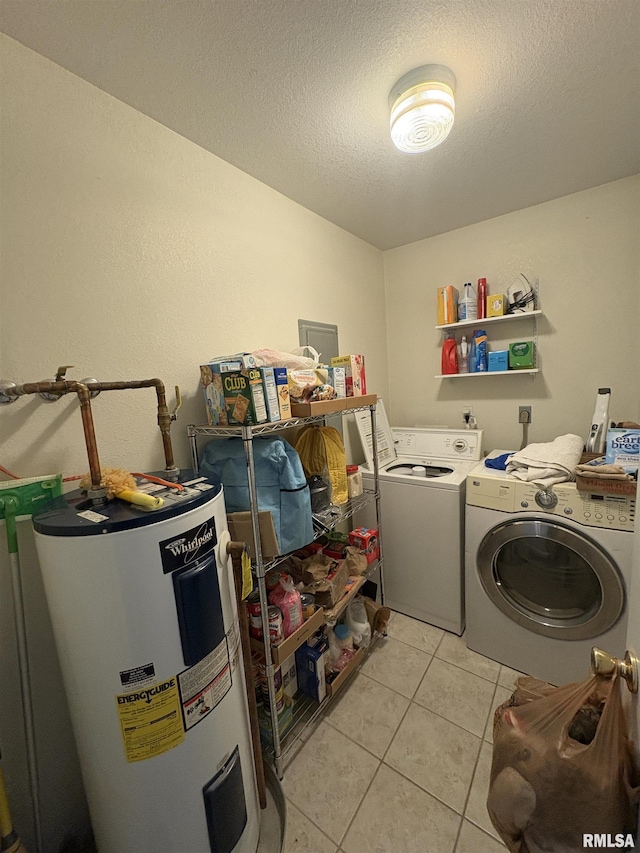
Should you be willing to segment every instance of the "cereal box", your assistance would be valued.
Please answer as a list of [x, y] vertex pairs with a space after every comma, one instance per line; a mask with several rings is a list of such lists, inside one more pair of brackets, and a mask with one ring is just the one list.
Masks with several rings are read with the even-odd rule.
[[[227, 372], [231, 369], [245, 369], [257, 367], [255, 359], [252, 353], [240, 353], [227, 356], [214, 357], [209, 360], [209, 365], [212, 369], [212, 371], [216, 370], [215, 365], [225, 365], [217, 370], [217, 372]], [[237, 364], [237, 367], [228, 367], [232, 364]]]
[[262, 373], [256, 368], [229, 371], [220, 373], [215, 370], [216, 362], [200, 366], [201, 381], [204, 391], [209, 425], [249, 425], [262, 423], [268, 420], [262, 381]]
[[339, 356], [331, 359], [331, 367], [345, 367], [346, 397], [358, 396], [366, 395], [366, 382], [364, 356], [359, 354], [355, 355]]
[[277, 389], [273, 367], [259, 367], [262, 376], [265, 399], [268, 413], [268, 418], [270, 422], [276, 422], [281, 420], [280, 408]]
[[640, 429], [615, 428], [607, 430], [606, 453], [606, 463], [619, 465], [624, 468], [627, 473], [633, 473], [638, 471], [640, 458]]
[[283, 367], [274, 367], [274, 376], [276, 384], [280, 409], [281, 420], [292, 418], [288, 381], [288, 376], [287, 369]]
[[336, 392], [336, 398], [344, 398], [347, 396], [346, 391], [346, 369], [343, 367], [330, 367], [328, 373], [328, 382], [333, 387]]

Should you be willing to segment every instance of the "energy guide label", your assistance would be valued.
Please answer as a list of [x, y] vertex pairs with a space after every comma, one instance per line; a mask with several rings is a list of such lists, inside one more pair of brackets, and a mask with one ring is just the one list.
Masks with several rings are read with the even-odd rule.
[[226, 636], [219, 645], [196, 665], [180, 673], [178, 677], [184, 723], [184, 727], [187, 731], [207, 716], [222, 700], [230, 688], [232, 683]]
[[162, 754], [183, 742], [185, 734], [181, 711], [180, 700], [176, 678], [172, 677], [163, 682], [146, 688], [116, 696], [117, 707], [127, 762], [141, 761]]

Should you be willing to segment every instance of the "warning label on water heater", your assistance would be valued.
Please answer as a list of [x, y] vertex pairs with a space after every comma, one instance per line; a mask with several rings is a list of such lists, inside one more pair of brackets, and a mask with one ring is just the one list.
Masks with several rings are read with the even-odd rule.
[[189, 730], [208, 715], [222, 700], [232, 685], [231, 668], [226, 638], [213, 651], [197, 664], [179, 674], [179, 681], [185, 730]]
[[177, 679], [173, 677], [161, 683], [148, 687], [116, 696], [117, 707], [127, 762], [133, 762], [144, 760], [163, 753], [183, 742], [185, 735]]

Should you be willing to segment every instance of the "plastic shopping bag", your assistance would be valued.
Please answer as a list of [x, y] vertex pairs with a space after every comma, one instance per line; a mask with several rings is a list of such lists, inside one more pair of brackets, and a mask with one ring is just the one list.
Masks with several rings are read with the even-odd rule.
[[290, 370], [301, 369], [312, 369], [318, 366], [320, 358], [320, 354], [311, 346], [303, 346], [292, 350], [291, 353], [269, 348], [257, 350], [252, 353], [258, 366], [286, 367]]
[[627, 839], [635, 832], [640, 791], [632, 746], [626, 735], [620, 691], [620, 678], [616, 675], [611, 681], [595, 675], [586, 681], [556, 688], [532, 678], [521, 678], [512, 699], [496, 710], [494, 722], [494, 748], [487, 807], [492, 823], [512, 853], [572, 853], [584, 850], [584, 834]]

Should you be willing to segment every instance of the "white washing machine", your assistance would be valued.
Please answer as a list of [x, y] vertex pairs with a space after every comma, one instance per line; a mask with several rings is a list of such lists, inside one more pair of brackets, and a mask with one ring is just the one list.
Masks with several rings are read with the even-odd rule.
[[[464, 629], [464, 498], [466, 477], [481, 456], [482, 431], [399, 427], [391, 430], [383, 407], [380, 401], [376, 411], [376, 422], [382, 530], [381, 538], [384, 572], [384, 603], [394, 610], [460, 635]], [[368, 411], [356, 415], [367, 464], [361, 468], [365, 488], [373, 488], [373, 465], [370, 417]]]
[[506, 472], [489, 469], [481, 461], [468, 477], [466, 495], [466, 640], [468, 647], [512, 668], [556, 684], [584, 679], [589, 674], [591, 646], [596, 645], [621, 658], [625, 651], [628, 591], [630, 582], [636, 497], [578, 492], [575, 483], [562, 483], [545, 492], [534, 484], [507, 477]]

